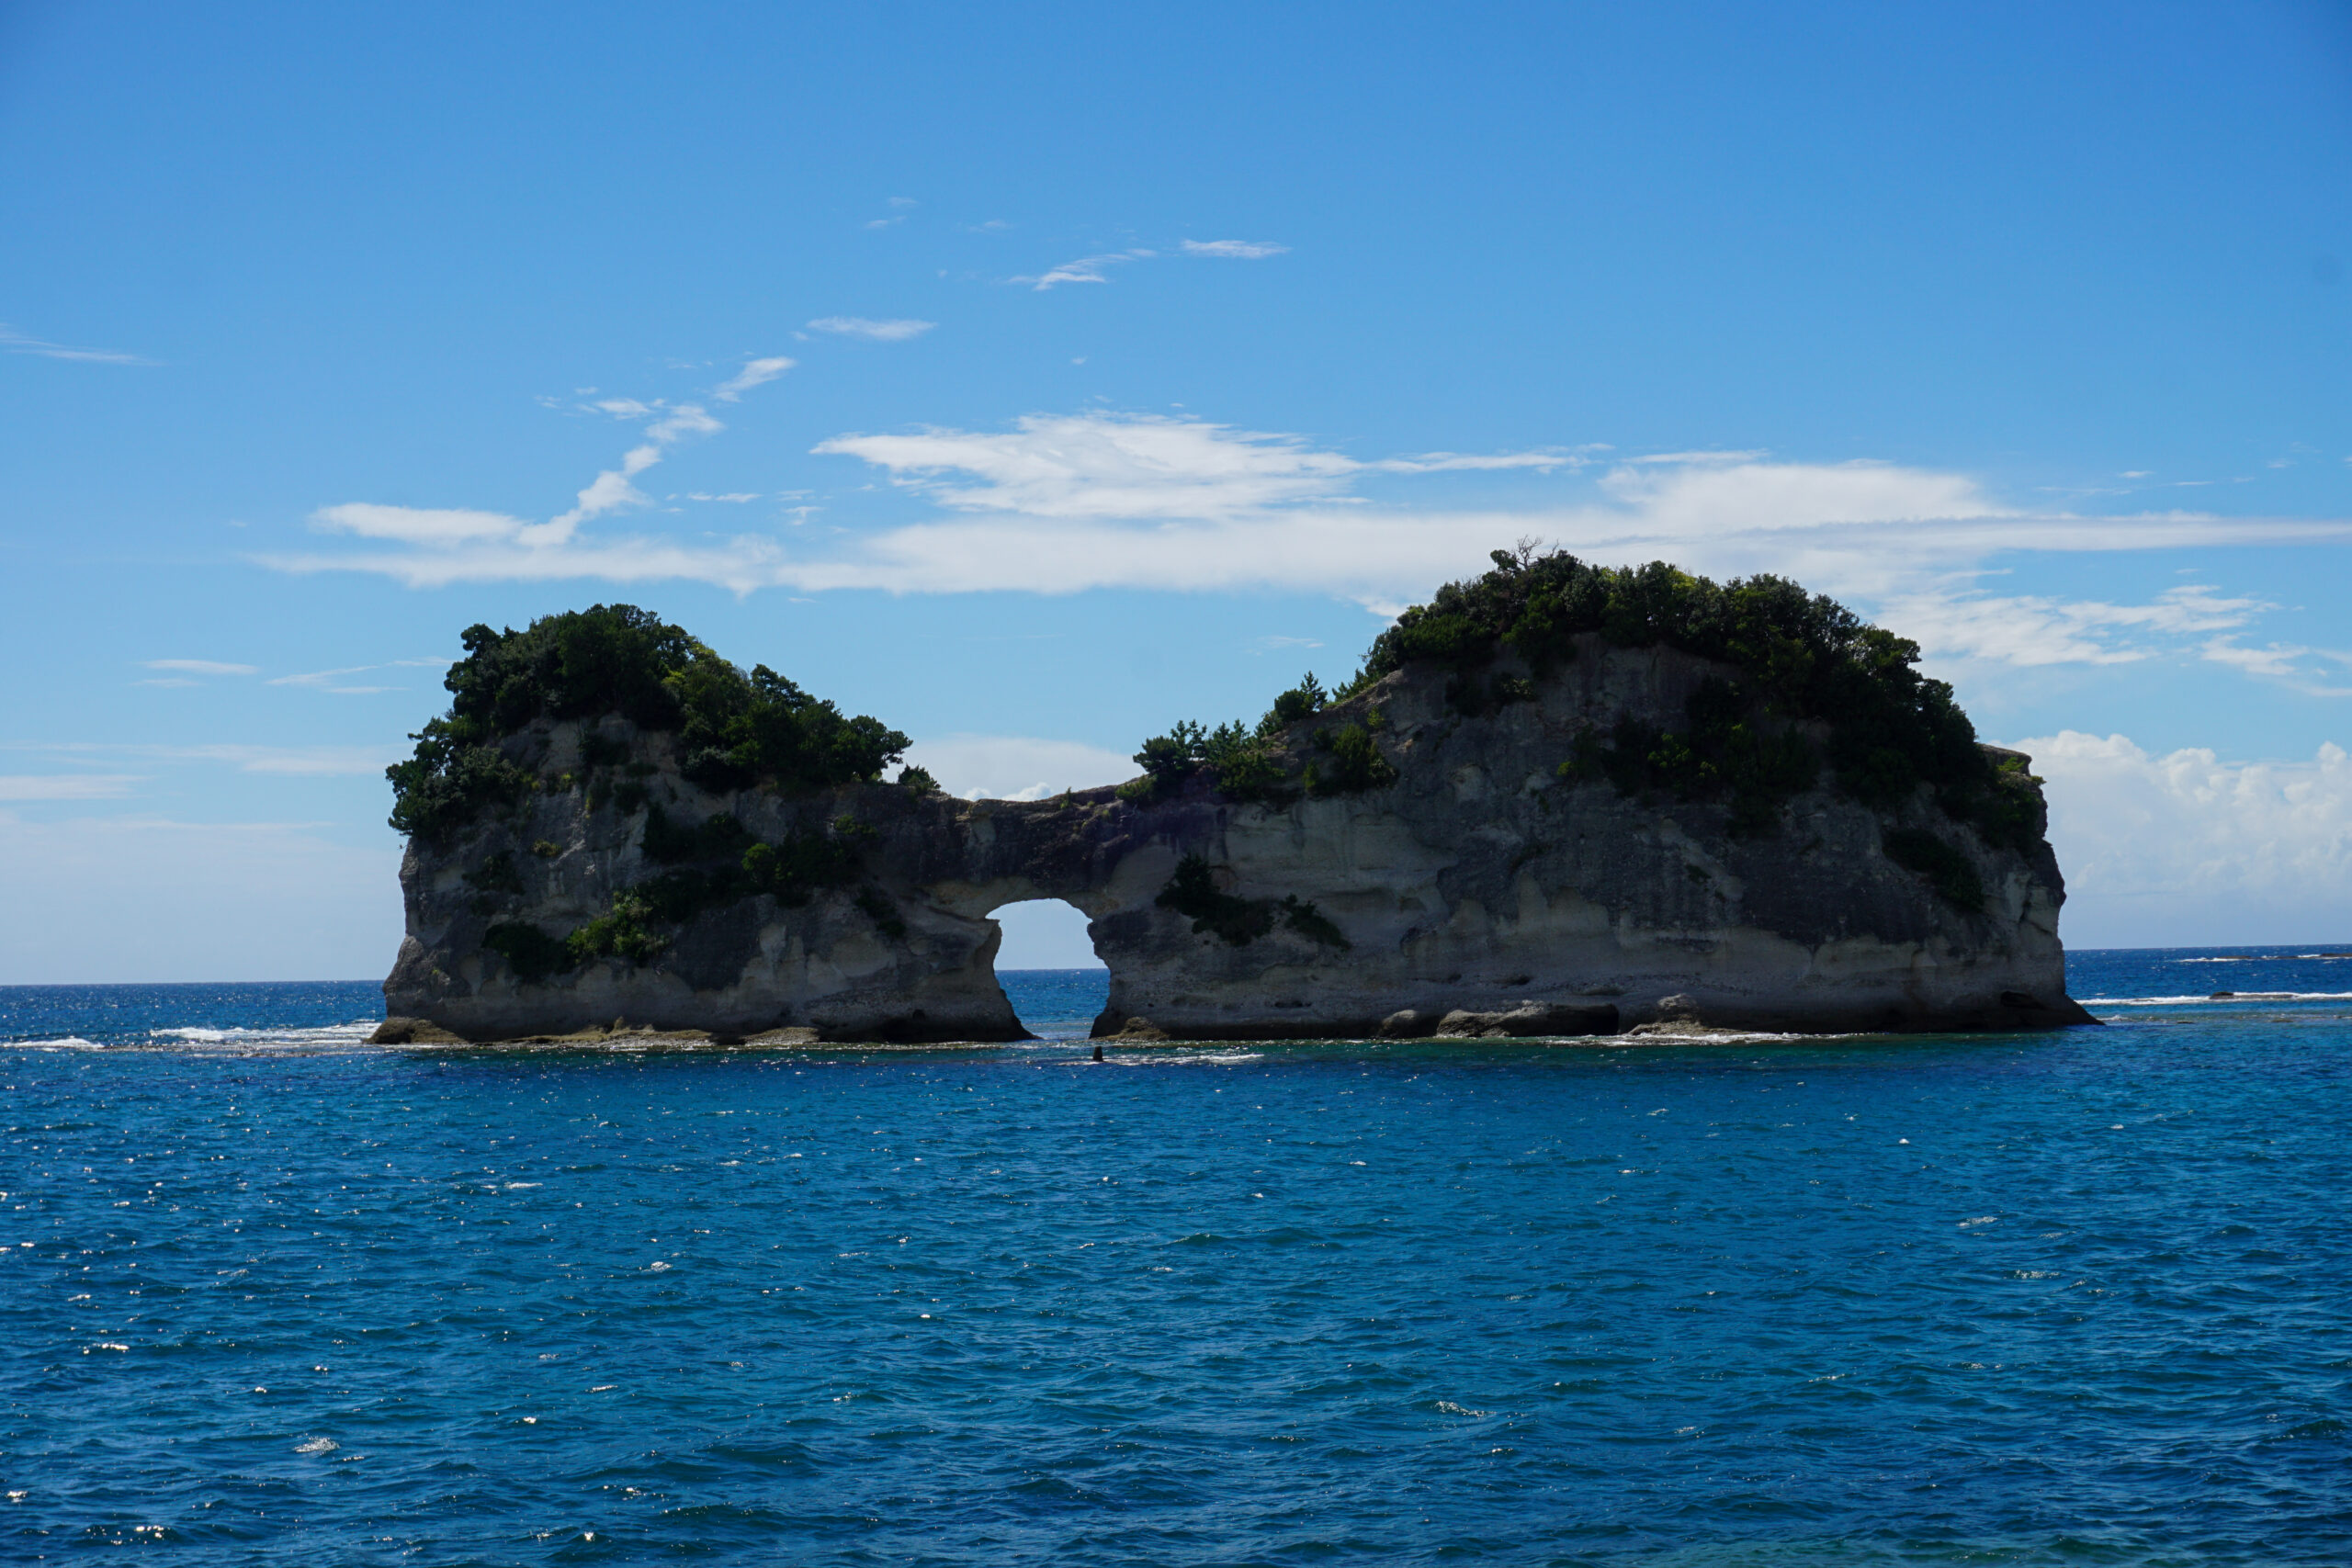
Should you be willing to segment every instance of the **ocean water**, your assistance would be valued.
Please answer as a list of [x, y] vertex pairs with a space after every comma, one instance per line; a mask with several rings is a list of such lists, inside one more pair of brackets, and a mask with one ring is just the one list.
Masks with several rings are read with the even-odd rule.
[[2352, 1560], [2351, 959], [2320, 949], [2076, 953], [2070, 986], [2110, 1027], [2053, 1033], [1549, 1047], [1496, 1043], [1112, 1048], [1100, 1066], [1079, 1038], [1102, 998], [1099, 971], [1006, 976], [1041, 1043], [992, 1048], [605, 1053], [368, 1048], [372, 986], [13, 987], [0, 998], [0, 1560], [362, 1563], [825, 1563], [2340, 1564]]

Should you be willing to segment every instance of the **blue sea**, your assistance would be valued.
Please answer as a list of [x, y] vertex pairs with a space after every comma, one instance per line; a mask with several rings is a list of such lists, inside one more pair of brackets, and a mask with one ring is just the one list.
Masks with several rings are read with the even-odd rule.
[[368, 1047], [380, 1000], [368, 984], [20, 987], [0, 990], [0, 1560], [330, 1563], [962, 1563], [2282, 1564], [2352, 1562], [2352, 959], [2325, 949], [2077, 953], [2070, 987], [2110, 1027], [2053, 1033], [1545, 1046], [1488, 1042], [1111, 1048], [1101, 1066], [1080, 1038], [1103, 996], [1100, 971], [1003, 976], [1041, 1042], [989, 1048], [546, 1051]]

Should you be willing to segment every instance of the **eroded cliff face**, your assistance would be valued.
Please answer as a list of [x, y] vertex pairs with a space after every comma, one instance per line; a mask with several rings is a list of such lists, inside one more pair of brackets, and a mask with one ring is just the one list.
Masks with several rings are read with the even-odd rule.
[[[1728, 807], [1561, 777], [1577, 739], [1629, 715], [1670, 728], [1716, 664], [1670, 649], [1618, 649], [1597, 639], [1545, 678], [1505, 661], [1528, 696], [1477, 717], [1456, 711], [1442, 673], [1408, 668], [1289, 730], [1283, 753], [1296, 773], [1339, 726], [1369, 719], [1393, 784], [1279, 805], [1232, 803], [1198, 776], [1165, 799], [1127, 801], [1106, 787], [1041, 802], [962, 801], [877, 783], [789, 800], [758, 790], [712, 794], [680, 775], [669, 734], [639, 733], [623, 720], [541, 724], [504, 742], [509, 756], [555, 782], [513, 811], [491, 811], [438, 844], [413, 844], [401, 871], [409, 931], [386, 989], [391, 1039], [425, 1024], [475, 1041], [565, 1033], [615, 1023], [741, 1039], [786, 1029], [832, 1040], [1006, 1040], [1024, 1035], [994, 977], [998, 907], [1060, 897], [1083, 910], [1112, 983], [1097, 1032], [1204, 1039], [1607, 1033], [1655, 1024], [1804, 1031], [2044, 1027], [2091, 1021], [2064, 995], [2060, 873], [2049, 851], [1995, 847], [1919, 795], [1894, 812], [1874, 811], [1822, 785], [1797, 796], [1763, 829], [1735, 833]], [[1887, 834], [1930, 833], [1973, 866], [1984, 898], [1968, 910], [1884, 853]], [[663, 920], [723, 881], [752, 842], [782, 846], [818, 871]], [[616, 908], [628, 916], [617, 953], [548, 958], [572, 931], [612, 930]]]

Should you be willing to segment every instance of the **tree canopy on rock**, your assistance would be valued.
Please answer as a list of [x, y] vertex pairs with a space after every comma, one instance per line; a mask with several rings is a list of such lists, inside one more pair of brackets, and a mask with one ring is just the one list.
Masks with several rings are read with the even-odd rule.
[[519, 800], [537, 781], [499, 744], [541, 720], [593, 720], [615, 714], [645, 730], [676, 733], [683, 773], [706, 787], [723, 789], [760, 785], [793, 795], [875, 779], [908, 748], [908, 737], [869, 716], [850, 716], [762, 664], [747, 673], [683, 629], [633, 605], [603, 605], [537, 618], [522, 632], [475, 625], [461, 634], [466, 654], [444, 678], [454, 698], [448, 711], [414, 734], [415, 754], [386, 771], [396, 794], [390, 825], [406, 834], [437, 837], [492, 803]]

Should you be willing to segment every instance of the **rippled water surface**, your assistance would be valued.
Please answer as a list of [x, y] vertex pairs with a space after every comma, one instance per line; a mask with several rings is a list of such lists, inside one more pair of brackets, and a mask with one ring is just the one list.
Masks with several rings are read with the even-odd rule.
[[2352, 1264], [2345, 1216], [2352, 962], [2312, 951], [2076, 953], [2071, 986], [2111, 1027], [2043, 1035], [1867, 1038], [1679, 1046], [1410, 1044], [1087, 1049], [1100, 975], [1007, 976], [1041, 1043], [1004, 1048], [641, 1054], [385, 1050], [362, 1043], [379, 1001], [366, 985], [0, 989], [0, 1558], [30, 1562], [150, 1551], [177, 1562], [1021, 1562], [2337, 1563], [2352, 1560]]

